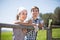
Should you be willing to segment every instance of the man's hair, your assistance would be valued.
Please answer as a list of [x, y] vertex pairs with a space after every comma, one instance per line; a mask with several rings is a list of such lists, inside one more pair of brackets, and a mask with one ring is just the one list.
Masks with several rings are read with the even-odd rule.
[[38, 13], [39, 12], [39, 8], [37, 6], [33, 6], [31, 10], [32, 13], [33, 9], [38, 9]]

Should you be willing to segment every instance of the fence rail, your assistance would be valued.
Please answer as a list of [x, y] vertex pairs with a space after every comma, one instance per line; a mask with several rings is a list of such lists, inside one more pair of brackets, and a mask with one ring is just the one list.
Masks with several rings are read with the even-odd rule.
[[4, 27], [5, 28], [24, 28], [29, 29], [33, 29], [35, 28], [31, 25], [27, 25], [29, 26], [26, 25], [18, 24], [12, 24], [0, 23], [0, 28]]
[[26, 25], [18, 24], [12, 24], [0, 23], [0, 40], [1, 40], [1, 28], [20, 28], [24, 29], [22, 28], [33, 30], [35, 28], [31, 25], [27, 26]]
[[52, 28], [60, 28], [60, 25], [52, 25]]
[[[19, 28], [24, 28], [33, 30], [34, 28], [34, 27], [30, 25], [30, 26], [19, 24], [10, 24], [0, 23], [0, 40], [1, 40], [1, 28], [16, 28], [14, 27]], [[45, 31], [46, 29], [47, 31], [47, 40], [51, 40], [55, 38], [52, 38], [52, 29], [55, 28], [60, 28], [60, 25], [51, 25], [50, 27], [46, 27]], [[60, 40], [60, 39], [59, 38], [59, 40]]]

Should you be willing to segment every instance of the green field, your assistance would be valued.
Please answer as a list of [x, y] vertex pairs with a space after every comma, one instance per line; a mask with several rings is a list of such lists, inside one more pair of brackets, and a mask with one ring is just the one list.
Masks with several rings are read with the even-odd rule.
[[[1, 36], [1, 40], [12, 40], [12, 32], [2, 32]], [[38, 40], [46, 40], [46, 30], [40, 30], [39, 32], [38, 30], [37, 39]], [[59, 28], [57, 29], [53, 29], [52, 32], [52, 37], [55, 38], [60, 38], [60, 29]]]
[[1, 35], [1, 40], [12, 40], [12, 32], [2, 32]]

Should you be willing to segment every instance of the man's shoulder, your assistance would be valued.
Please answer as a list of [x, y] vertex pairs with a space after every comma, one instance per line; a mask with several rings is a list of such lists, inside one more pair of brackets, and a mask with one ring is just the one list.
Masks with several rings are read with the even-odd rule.
[[37, 20], [42, 21], [44, 19], [40, 18], [37, 18]]

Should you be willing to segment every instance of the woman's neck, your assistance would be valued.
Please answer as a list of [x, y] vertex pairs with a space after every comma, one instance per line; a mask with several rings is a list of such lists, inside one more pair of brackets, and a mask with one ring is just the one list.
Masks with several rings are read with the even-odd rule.
[[20, 19], [20, 22], [24, 22], [25, 21]]

